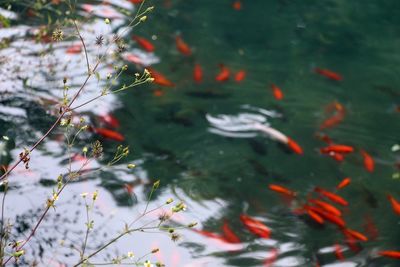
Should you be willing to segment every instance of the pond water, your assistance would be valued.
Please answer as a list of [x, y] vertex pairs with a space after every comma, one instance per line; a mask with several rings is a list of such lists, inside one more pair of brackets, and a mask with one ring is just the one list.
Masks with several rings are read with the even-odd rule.
[[[114, 70], [112, 64], [128, 64], [128, 70], [117, 79], [119, 85], [127, 83], [147, 66], [165, 75], [174, 85], [145, 84], [117, 94], [108, 95], [77, 110], [76, 117], [83, 116], [92, 127], [109, 127], [100, 117], [112, 114], [121, 125], [111, 128], [124, 136], [121, 143], [90, 131], [81, 135], [71, 154], [80, 154], [84, 145], [98, 139], [104, 144], [104, 159], [91, 162], [90, 169], [105, 166], [119, 144], [130, 147], [131, 153], [124, 161], [71, 183], [26, 248], [27, 254], [19, 266], [28, 266], [36, 259], [39, 266], [72, 266], [80, 256], [69, 244], [81, 244], [85, 229], [85, 208], [80, 193], [99, 190], [99, 200], [94, 210], [95, 226], [87, 249], [93, 250], [117, 234], [144, 209], [153, 182], [159, 179], [162, 183], [149, 205], [154, 208], [170, 197], [185, 202], [187, 210], [174, 219], [180, 223], [199, 222], [195, 229], [221, 234], [227, 224], [241, 242], [225, 242], [192, 230], [181, 230], [181, 240], [172, 243], [169, 233], [141, 233], [128, 236], [95, 258], [94, 263], [132, 251], [139, 257], [157, 246], [161, 252], [148, 256], [151, 261], [161, 260], [168, 266], [400, 266], [398, 260], [378, 257], [378, 250], [400, 250], [399, 217], [393, 211], [387, 195], [400, 199], [399, 153], [394, 146], [399, 142], [400, 96], [399, 81], [400, 51], [400, 2], [396, 0], [376, 1], [372, 0], [354, 1], [336, 0], [316, 1], [266, 0], [240, 1], [174, 0], [146, 1], [145, 6], [155, 5], [146, 22], [131, 30], [125, 30], [138, 7], [133, 0], [79, 1], [75, 11], [83, 21], [79, 26], [86, 43], [90, 62], [94, 65], [96, 57], [108, 49], [95, 45], [96, 37], [122, 34], [127, 48], [118, 58], [107, 57], [98, 70], [101, 78]], [[36, 37], [51, 17], [53, 22], [64, 17], [67, 6], [54, 1], [36, 13], [32, 1], [4, 1], [0, 4], [2, 17], [10, 20], [10, 26], [1, 28], [0, 73], [0, 134], [9, 136], [10, 140], [1, 142], [1, 164], [10, 165], [18, 159], [22, 148], [31, 146], [55, 121], [63, 91], [63, 78], [67, 76], [70, 93], [77, 92], [87, 75], [84, 53], [69, 50], [80, 43], [76, 37], [57, 42]], [[10, 190], [7, 194], [5, 215], [14, 221], [16, 240], [26, 237], [51, 193], [58, 175], [67, 171], [69, 155], [61, 129], [57, 129], [31, 156], [29, 171], [21, 164], [9, 177]], [[348, 201], [349, 205], [340, 208], [347, 227], [367, 235], [368, 242], [357, 242], [358, 249], [348, 245], [342, 231], [328, 222], [320, 226], [298, 210], [313, 193], [316, 186], [335, 192]], [[324, 133], [336, 143], [352, 146], [356, 149], [340, 162], [320, 152], [327, 144], [320, 138]], [[239, 218], [244, 214], [255, 218], [271, 228], [270, 238], [261, 238], [249, 231]], [[78, 105], [98, 95], [106, 83], [93, 77], [78, 100]], [[277, 129], [297, 142], [303, 148], [303, 155], [296, 154], [286, 146], [284, 141], [271, 139], [270, 128]], [[296, 198], [288, 199], [268, 189], [270, 183], [287, 187], [297, 192]], [[176, 36], [180, 36], [190, 46], [191, 55], [185, 56], [176, 49]], [[132, 38], [133, 34], [148, 39], [156, 48], [148, 53]], [[372, 156], [376, 166], [372, 172], [365, 170], [362, 149]], [[222, 65], [231, 71], [228, 81], [215, 81]], [[202, 66], [203, 80], [197, 83], [192, 77], [195, 64]], [[339, 191], [334, 188], [344, 177], [351, 177], [351, 184]], [[275, 99], [271, 84], [278, 86], [284, 94], [282, 101]], [[237, 83], [233, 77], [240, 69], [246, 72], [244, 80]], [[321, 127], [331, 116], [338, 118], [331, 127]], [[77, 169], [82, 162], [76, 155], [72, 165]], [[73, 34], [74, 28], [63, 28], [66, 35]], [[132, 170], [126, 168], [127, 163], [134, 163], [137, 167]], [[157, 218], [157, 214], [150, 214], [144, 222]], [[104, 22], [105, 17], [111, 19], [110, 25]]]

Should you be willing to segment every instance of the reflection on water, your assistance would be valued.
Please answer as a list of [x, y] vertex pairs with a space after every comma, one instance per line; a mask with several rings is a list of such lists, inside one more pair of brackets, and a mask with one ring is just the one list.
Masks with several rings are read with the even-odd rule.
[[[399, 99], [397, 67], [399, 63], [397, 35], [399, 1], [393, 0], [383, 2], [331, 0], [319, 3], [312, 1], [242, 1], [241, 9], [232, 8], [233, 1], [180, 1], [148, 1], [157, 7], [146, 23], [131, 32], [126, 27], [135, 10], [135, 5], [129, 0], [89, 1], [77, 5], [77, 13], [84, 21], [79, 28], [88, 45], [89, 60], [92, 66], [101, 53], [110, 54], [98, 70], [101, 78], [113, 71], [113, 65], [129, 64], [129, 71], [119, 77], [116, 85], [127, 83], [135, 73], [148, 66], [165, 75], [164, 80], [149, 86], [141, 86], [117, 96], [109, 95], [75, 111], [94, 127], [109, 127], [104, 117], [113, 116], [121, 122], [115, 128], [134, 152], [128, 160], [138, 167], [127, 171], [125, 163], [91, 174], [85, 174], [71, 185], [33, 240], [26, 259], [41, 258], [40, 265], [58, 266], [75, 262], [76, 256], [66, 244], [80, 243], [84, 228], [84, 205], [79, 194], [99, 190], [100, 200], [94, 212], [96, 224], [89, 249], [93, 249], [122, 229], [123, 225], [142, 210], [151, 182], [161, 178], [161, 189], [151, 204], [156, 206], [172, 196], [187, 203], [188, 210], [174, 221], [177, 225], [198, 220], [197, 231], [184, 230], [182, 239], [173, 244], [168, 235], [141, 234], [124, 239], [108, 251], [110, 255], [126, 253], [128, 248], [140, 255], [157, 246], [162, 251], [152, 256], [152, 260], [161, 260], [168, 266], [305, 266], [396, 266], [397, 262], [377, 256], [379, 250], [399, 250], [398, 220], [386, 198], [388, 192], [398, 199], [398, 181], [392, 174], [398, 172], [399, 153], [390, 149], [398, 140]], [[11, 27], [0, 28], [0, 134], [9, 136], [12, 140], [0, 142], [0, 164], [9, 165], [18, 159], [21, 148], [33, 143], [53, 121], [58, 112], [65, 77], [71, 94], [77, 91], [87, 75], [85, 58], [77, 38], [69, 37], [60, 42], [52, 42], [43, 16], [27, 16], [23, 3], [9, 10], [1, 4], [0, 14], [11, 20]], [[68, 157], [61, 132], [56, 131], [35, 153], [28, 171], [21, 165], [10, 177], [10, 191], [6, 202], [19, 205], [8, 205], [6, 216], [16, 218], [15, 236], [22, 238], [36, 219], [38, 209], [50, 194], [56, 177], [67, 170]], [[342, 210], [347, 226], [367, 236], [369, 242], [356, 242], [360, 250], [354, 249], [338, 228], [332, 224], [319, 225], [296, 209], [305, 204], [316, 186], [329, 189], [349, 201], [350, 205]], [[270, 238], [260, 238], [239, 221], [242, 213], [255, 218], [271, 230]], [[116, 33], [123, 34], [127, 49], [116, 58], [111, 56], [112, 50], [95, 44], [100, 34], [107, 45]], [[340, 158], [320, 153], [320, 148], [327, 146], [328, 137], [334, 144], [345, 144], [355, 148], [355, 152]], [[88, 83], [76, 106], [98, 95], [107, 84], [93, 77]], [[297, 192], [296, 201], [290, 201], [268, 190], [269, 183], [284, 186]], [[320, 133], [321, 127], [334, 112], [330, 112], [331, 103], [340, 103], [345, 112]], [[360, 149], [367, 150], [375, 162], [375, 171], [365, 170]], [[192, 56], [184, 55], [175, 47], [177, 34], [190, 46]], [[144, 37], [156, 47], [146, 51], [132, 35]], [[90, 132], [82, 135], [79, 146], [102, 137]], [[349, 186], [338, 192], [334, 187], [348, 175], [353, 180]], [[74, 149], [72, 166], [81, 166], [81, 147]], [[225, 222], [241, 243], [227, 242]], [[275, 98], [270, 84], [277, 84], [285, 96], [281, 101]], [[103, 139], [105, 152], [111, 154], [118, 142]], [[107, 163], [107, 157], [103, 160], [94, 161], [86, 168], [95, 169]], [[221, 77], [221, 65], [232, 74], [229, 80]], [[244, 69], [246, 76], [238, 81], [231, 77]], [[301, 146], [303, 154], [290, 145], [293, 139]], [[202, 67], [202, 75], [193, 73], [196, 64]], [[73, 28], [64, 30], [67, 37], [73, 33]], [[158, 214], [151, 214], [148, 220], [156, 219]], [[105, 260], [105, 255], [95, 260]]]

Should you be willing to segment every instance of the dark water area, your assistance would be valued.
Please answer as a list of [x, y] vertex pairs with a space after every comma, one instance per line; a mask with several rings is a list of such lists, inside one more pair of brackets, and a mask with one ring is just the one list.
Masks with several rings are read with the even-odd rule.
[[[164, 75], [176, 85], [171, 87], [148, 83], [115, 95], [107, 96], [80, 109], [79, 113], [94, 127], [103, 127], [100, 117], [110, 113], [119, 120], [120, 126], [114, 129], [124, 136], [124, 141], [117, 142], [89, 132], [82, 135], [73, 153], [80, 153], [84, 145], [98, 139], [104, 143], [105, 157], [89, 166], [94, 169], [107, 163], [119, 143], [130, 147], [131, 155], [120, 164], [70, 184], [55, 211], [50, 213], [28, 248], [26, 267], [34, 258], [49, 266], [71, 266], [79, 256], [65, 244], [81, 242], [84, 229], [84, 205], [79, 194], [99, 190], [99, 202], [95, 209], [96, 227], [89, 249], [94, 249], [120, 231], [125, 223], [143, 210], [152, 183], [160, 178], [161, 186], [150, 205], [156, 206], [170, 197], [185, 202], [188, 209], [176, 220], [183, 222], [199, 221], [198, 229], [221, 234], [226, 222], [239, 239], [240, 243], [225, 242], [188, 230], [180, 231], [182, 239], [173, 243], [167, 234], [139, 234], [124, 239], [95, 260], [101, 261], [112, 255], [134, 251], [138, 257], [157, 246], [161, 251], [149, 258], [153, 261], [161, 260], [168, 266], [330, 266], [351, 267], [400, 266], [399, 260], [380, 257], [377, 252], [384, 250], [400, 250], [399, 218], [387, 198], [388, 193], [400, 200], [399, 150], [394, 145], [399, 144], [400, 94], [399, 68], [400, 64], [400, 1], [288, 0], [242, 0], [240, 11], [232, 7], [235, 1], [185, 0], [147, 0], [146, 5], [156, 6], [147, 21], [125, 34], [126, 50], [117, 60], [117, 64], [128, 64], [128, 71], [119, 77], [118, 84], [128, 83], [135, 73], [148, 66]], [[74, 37], [54, 44], [34, 39], [35, 34], [48, 20], [47, 12], [56, 20], [65, 14], [66, 5], [48, 5], [41, 14], [26, 16], [34, 6], [25, 1], [14, 2], [8, 15], [8, 1], [0, 1], [2, 17], [9, 18], [11, 25], [0, 29], [0, 135], [7, 135], [12, 140], [0, 144], [0, 163], [8, 166], [17, 160], [22, 148], [31, 146], [47, 129], [56, 118], [58, 101], [62, 98], [62, 78], [68, 77], [72, 91], [76, 91], [87, 76], [84, 53], [68, 54], [66, 50], [79, 41]], [[35, 221], [37, 212], [43, 208], [58, 175], [66, 172], [68, 157], [61, 130], [57, 130], [33, 153], [29, 171], [20, 166], [9, 176], [10, 188], [6, 203], [6, 216], [16, 221], [16, 239], [24, 238]], [[128, 24], [138, 6], [124, 0], [116, 1], [79, 1], [76, 12], [86, 22], [81, 25], [82, 36], [88, 39], [88, 52], [92, 63], [101, 49], [93, 45], [96, 36], [117, 34]], [[348, 201], [349, 205], [340, 208], [347, 227], [367, 235], [368, 242], [357, 242], [360, 250], [353, 250], [340, 229], [328, 222], [321, 226], [305, 214], [296, 213], [314, 193], [316, 186], [335, 192]], [[356, 149], [339, 162], [319, 150], [328, 145], [317, 136], [328, 135], [334, 143], [352, 146]], [[268, 226], [272, 232], [269, 238], [261, 238], [249, 231], [239, 218], [245, 213]], [[303, 155], [295, 154], [284, 142], [271, 139], [259, 125], [277, 129], [297, 142], [303, 149]], [[93, 78], [78, 104], [96, 96], [104, 85]], [[297, 192], [296, 198], [289, 199], [268, 189], [269, 184], [281, 185]], [[147, 52], [132, 39], [132, 34], [143, 37], [154, 43], [155, 52]], [[192, 54], [187, 57], [177, 50], [175, 39], [179, 34], [191, 48]], [[344, 111], [341, 121], [327, 129], [319, 129], [327, 118]], [[230, 80], [223, 82], [215, 81], [221, 63], [231, 71]], [[360, 149], [367, 151], [375, 162], [374, 172], [367, 172]], [[315, 68], [331, 70], [343, 78], [337, 80], [316, 73]], [[98, 70], [103, 77], [113, 69], [111, 56]], [[202, 65], [203, 82], [193, 81], [194, 64]], [[344, 177], [351, 177], [351, 185], [338, 191], [334, 188]], [[275, 98], [270, 84], [278, 85], [285, 96], [280, 101]], [[247, 72], [244, 81], [236, 82], [233, 77], [240, 70]], [[136, 169], [126, 170], [126, 163], [136, 163]], [[340, 246], [344, 259], [339, 258], [335, 244]], [[87, 14], [88, 4], [95, 8], [91, 16]], [[136, 55], [136, 63], [129, 60], [127, 55]], [[103, 20], [110, 17], [112, 24], [106, 25]], [[132, 194], [126, 190], [127, 185], [133, 188]]]

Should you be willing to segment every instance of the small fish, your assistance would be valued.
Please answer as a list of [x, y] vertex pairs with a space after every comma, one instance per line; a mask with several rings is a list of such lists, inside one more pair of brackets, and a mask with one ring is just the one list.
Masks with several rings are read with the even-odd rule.
[[333, 112], [334, 114], [330, 117], [323, 121], [323, 122], [320, 126], [320, 128], [321, 130], [334, 127], [335, 126], [343, 121], [345, 116], [345, 110], [343, 106], [339, 103], [336, 101], [327, 106], [326, 111], [327, 112]]
[[234, 80], [239, 83], [240, 82], [244, 80], [246, 75], [246, 71], [242, 70], [238, 71], [235, 75]]
[[323, 218], [328, 221], [342, 228], [345, 227], [346, 223], [345, 222], [342, 218], [332, 214], [318, 207], [310, 206], [305, 207], [315, 212]]
[[301, 147], [292, 139], [288, 137], [287, 136], [288, 142], [287, 140], [287, 145], [294, 153], [299, 154], [303, 154], [303, 151]]
[[332, 153], [327, 154], [332, 158], [334, 159], [338, 162], [342, 162], [345, 158], [343, 154], [331, 152]]
[[335, 255], [338, 260], [343, 261], [345, 258], [342, 252], [342, 248], [339, 244], [335, 244], [334, 247]]
[[371, 240], [375, 240], [378, 238], [379, 234], [379, 232], [375, 223], [374, 223], [372, 218], [368, 215], [367, 214], [364, 218], [364, 222], [365, 221], [363, 225], [364, 229], [364, 231]]
[[382, 251], [378, 251], [378, 255], [385, 257], [387, 257], [395, 259], [400, 259], [400, 251], [386, 250]]
[[180, 35], [177, 35], [175, 38], [176, 46], [177, 50], [182, 54], [186, 56], [190, 56], [192, 53], [191, 49], [187, 43], [182, 39]]
[[107, 115], [103, 115], [99, 116], [99, 119], [103, 122], [109, 126], [114, 128], [118, 128], [120, 125], [120, 123], [118, 119], [111, 114], [105, 114]]
[[364, 242], [368, 241], [368, 238], [363, 234], [357, 231], [350, 229], [342, 229], [343, 233], [347, 236], [347, 235], [351, 236], [356, 239], [360, 241], [364, 241]]
[[140, 37], [135, 35], [131, 37], [133, 38], [132, 39], [137, 42], [136, 43], [146, 51], [149, 52], [153, 52], [155, 49], [154, 45], [148, 40], [142, 37]]
[[117, 141], [123, 141], [125, 140], [124, 136], [117, 132], [109, 129], [103, 128], [93, 128], [93, 131], [97, 134], [105, 138], [111, 139]]
[[271, 88], [274, 96], [276, 100], [282, 100], [284, 96], [283, 93], [280, 88], [275, 85], [276, 84], [271, 84]]
[[222, 64], [219, 64], [220, 70], [220, 71], [215, 78], [216, 81], [220, 82], [227, 81], [229, 79], [230, 75], [230, 70]]
[[202, 82], [203, 78], [203, 71], [201, 65], [196, 63], [194, 67], [193, 74], [193, 78], [195, 82], [200, 83]]
[[354, 149], [352, 146], [336, 144], [334, 145], [330, 145], [326, 147], [320, 149], [320, 152], [324, 154], [328, 154], [332, 152], [337, 153], [343, 153], [345, 154], [350, 153], [354, 151]]
[[392, 206], [393, 211], [398, 215], [400, 215], [400, 202], [397, 201], [394, 197], [389, 194], [388, 196], [387, 194], [387, 197], [389, 200]]
[[291, 197], [295, 197], [297, 193], [285, 187], [279, 185], [271, 184], [267, 187], [269, 187], [269, 189], [278, 193]]
[[318, 223], [320, 224], [324, 224], [324, 219], [319, 215], [311, 209], [306, 209], [307, 213], [310, 217], [312, 219]]
[[130, 0], [128, 1], [134, 4], [140, 4], [144, 1], [142, 0]]
[[232, 5], [233, 9], [237, 10], [238, 11], [242, 9], [242, 4], [240, 0], [235, 0], [237, 1], [234, 1]]
[[270, 256], [264, 260], [263, 265], [265, 267], [271, 267], [278, 258], [279, 252], [280, 251], [276, 248], [272, 248], [274, 249], [271, 249], [270, 254], [271, 252], [271, 256]]
[[239, 238], [232, 230], [229, 226], [228, 223], [229, 222], [225, 220], [222, 227], [223, 235], [223, 236], [227, 242], [232, 243], [241, 243], [240, 239]]
[[316, 199], [309, 199], [308, 201], [318, 206], [324, 210], [334, 215], [339, 217], [343, 215], [342, 214], [341, 211], [337, 209], [337, 208], [330, 204], [326, 202]]
[[325, 190], [319, 187], [316, 187], [315, 190], [317, 192], [323, 196], [327, 198], [333, 202], [334, 202], [343, 206], [348, 206], [348, 202], [341, 197], [335, 194]]
[[336, 187], [337, 190], [342, 189], [347, 186], [351, 183], [351, 178], [347, 177], [348, 178], [344, 178]]
[[316, 73], [326, 77], [330, 79], [335, 81], [339, 81], [343, 80], [343, 77], [339, 74], [330, 70], [326, 69], [322, 69], [317, 67], [314, 70]]
[[363, 158], [363, 162], [364, 166], [367, 171], [372, 173], [373, 172], [375, 167], [375, 163], [374, 160], [370, 154], [365, 151], [366, 150], [361, 149], [360, 152]]
[[150, 73], [152, 78], [154, 78], [154, 83], [163, 86], [170, 87], [174, 87], [175, 85], [174, 83], [169, 80], [162, 74], [158, 72], [151, 68], [147, 68]]
[[82, 49], [82, 48], [81, 44], [74, 44], [76, 45], [72, 45], [67, 48], [66, 53], [71, 54], [77, 54], [81, 53]]
[[326, 134], [322, 133], [318, 133], [314, 136], [317, 136], [315, 137], [329, 145], [333, 144], [333, 140]]
[[260, 221], [249, 216], [242, 214], [241, 213], [240, 218], [241, 222], [245, 225], [248, 230], [254, 234], [262, 238], [269, 239], [271, 232], [271, 230], [264, 224]]

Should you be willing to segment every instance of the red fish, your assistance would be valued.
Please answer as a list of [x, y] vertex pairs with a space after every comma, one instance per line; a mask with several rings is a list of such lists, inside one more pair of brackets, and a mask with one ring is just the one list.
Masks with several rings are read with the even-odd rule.
[[294, 197], [296, 196], [296, 192], [294, 192], [291, 190], [285, 187], [279, 185], [271, 184], [269, 186], [270, 191], [271, 190], [287, 196]]
[[333, 144], [333, 140], [327, 135], [322, 133], [318, 133], [317, 132], [316, 137], [319, 139], [324, 142], [328, 144], [328, 145]]
[[200, 64], [195, 64], [193, 72], [193, 77], [194, 81], [198, 83], [202, 82], [203, 78], [203, 72], [202, 68]]
[[324, 224], [324, 219], [319, 215], [311, 209], [307, 208], [309, 209], [306, 209], [308, 215], [315, 221], [320, 224]]
[[341, 261], [345, 259], [345, 258], [342, 252], [342, 248], [339, 244], [335, 244], [334, 246], [335, 254], [336, 258]]
[[271, 251], [271, 256], [270, 256], [267, 258], [265, 260], [263, 264], [265, 264], [262, 266], [267, 267], [271, 267], [274, 262], [278, 259], [279, 252], [277, 248], [273, 248]]
[[169, 80], [162, 74], [158, 72], [151, 68], [147, 68], [150, 73], [152, 78], [154, 78], [154, 80], [153, 82], [159, 85], [169, 87], [174, 87], [175, 85], [174, 83]]
[[318, 207], [311, 206], [307, 206], [307, 209], [309, 209], [315, 212], [323, 218], [332, 223], [342, 228], [346, 225], [344, 220], [342, 218], [332, 214]]
[[71, 54], [76, 54], [81, 53], [82, 49], [82, 48], [81, 44], [77, 44], [73, 45], [67, 48], [66, 53]]
[[374, 160], [371, 155], [366, 152], [365, 150], [361, 149], [360, 152], [363, 158], [363, 161], [365, 169], [369, 172], [373, 172], [375, 167], [375, 163]]
[[222, 64], [220, 64], [219, 67], [220, 67], [220, 71], [215, 78], [216, 81], [220, 82], [227, 81], [229, 79], [230, 75], [230, 70]]
[[389, 194], [388, 196], [387, 194], [387, 197], [391, 203], [393, 211], [398, 215], [400, 215], [400, 204], [394, 197]]
[[355, 239], [359, 240], [360, 241], [364, 241], [364, 242], [368, 241], [368, 238], [363, 234], [354, 230], [350, 229], [344, 229], [342, 230], [346, 236], [351, 236]]
[[216, 233], [211, 232], [204, 230], [200, 230], [192, 228], [193, 231], [206, 237], [208, 237], [220, 240], [221, 241], [226, 242], [225, 238], [224, 238], [220, 235]]
[[177, 35], [175, 38], [177, 50], [182, 54], [186, 56], [188, 56], [192, 54], [191, 48], [189, 46], [181, 37], [182, 36]]
[[342, 162], [344, 160], [344, 156], [343, 154], [331, 152], [330, 154], [329, 152], [329, 156], [339, 162]]
[[235, 75], [235, 78], [234, 78], [237, 83], [238, 81], [238, 83], [244, 80], [246, 75], [246, 72], [243, 70], [238, 71]]
[[124, 136], [117, 132], [109, 129], [103, 128], [93, 128], [94, 132], [105, 138], [111, 139], [117, 141], [123, 141], [125, 140]]
[[365, 221], [363, 225], [365, 233], [366, 233], [370, 240], [375, 240], [377, 239], [379, 235], [379, 231], [378, 231], [377, 227], [373, 221], [373, 219], [368, 215], [365, 216]]
[[283, 93], [280, 88], [275, 85], [276, 84], [271, 84], [271, 88], [273, 92], [273, 94], [276, 100], [282, 100], [284, 96]]
[[242, 4], [240, 0], [235, 0], [237, 1], [234, 1], [232, 5], [233, 9], [237, 10], [238, 11], [242, 9]]
[[334, 114], [330, 117], [325, 120], [320, 126], [321, 131], [322, 129], [331, 128], [335, 126], [344, 120], [345, 114], [345, 110], [343, 106], [339, 103], [335, 101], [327, 107], [327, 112], [334, 112]]
[[99, 116], [99, 119], [105, 123], [109, 126], [114, 128], [118, 128], [120, 125], [120, 123], [117, 118], [110, 114], [105, 115]]
[[287, 145], [294, 153], [299, 154], [303, 154], [303, 151], [301, 147], [292, 139], [288, 137], [287, 139], [288, 139]]
[[225, 220], [222, 227], [223, 235], [224, 239], [230, 243], [241, 243], [241, 242], [239, 238], [232, 230], [229, 226], [227, 221]]
[[137, 42], [137, 44], [145, 50], [145, 51], [149, 52], [153, 52], [155, 49], [154, 45], [148, 40], [142, 37], [136, 36], [132, 36], [132, 39]]
[[320, 152], [324, 154], [328, 154], [332, 152], [337, 153], [344, 153], [344, 154], [353, 152], [354, 150], [354, 148], [350, 146], [346, 145], [341, 145], [337, 144], [339, 145], [330, 145], [326, 147], [320, 149]]
[[317, 67], [317, 68], [314, 69], [315, 72], [332, 80], [339, 81], [343, 80], [342, 76], [339, 74], [327, 69], [322, 69]]
[[241, 222], [245, 225], [248, 230], [254, 234], [262, 238], [268, 239], [270, 237], [271, 231], [267, 226], [260, 221], [249, 216], [242, 214], [240, 217]]
[[334, 202], [343, 206], [347, 206], [348, 204], [348, 202], [341, 197], [335, 194], [325, 190], [319, 187], [317, 187], [316, 186], [315, 191], [319, 193], [323, 196], [327, 198], [333, 202]]
[[132, 3], [135, 4], [139, 4], [143, 2], [143, 0], [128, 0]]
[[384, 250], [386, 251], [380, 251], [379, 250], [378, 255], [385, 257], [387, 257], [395, 259], [400, 259], [400, 251]]
[[316, 199], [309, 199], [309, 203], [310, 202], [318, 206], [324, 210], [336, 216], [342, 216], [342, 215], [341, 211], [337, 209], [337, 208], [330, 204], [326, 202]]
[[342, 189], [347, 186], [351, 183], [351, 178], [347, 177], [348, 178], [344, 178], [336, 187], [338, 189]]

